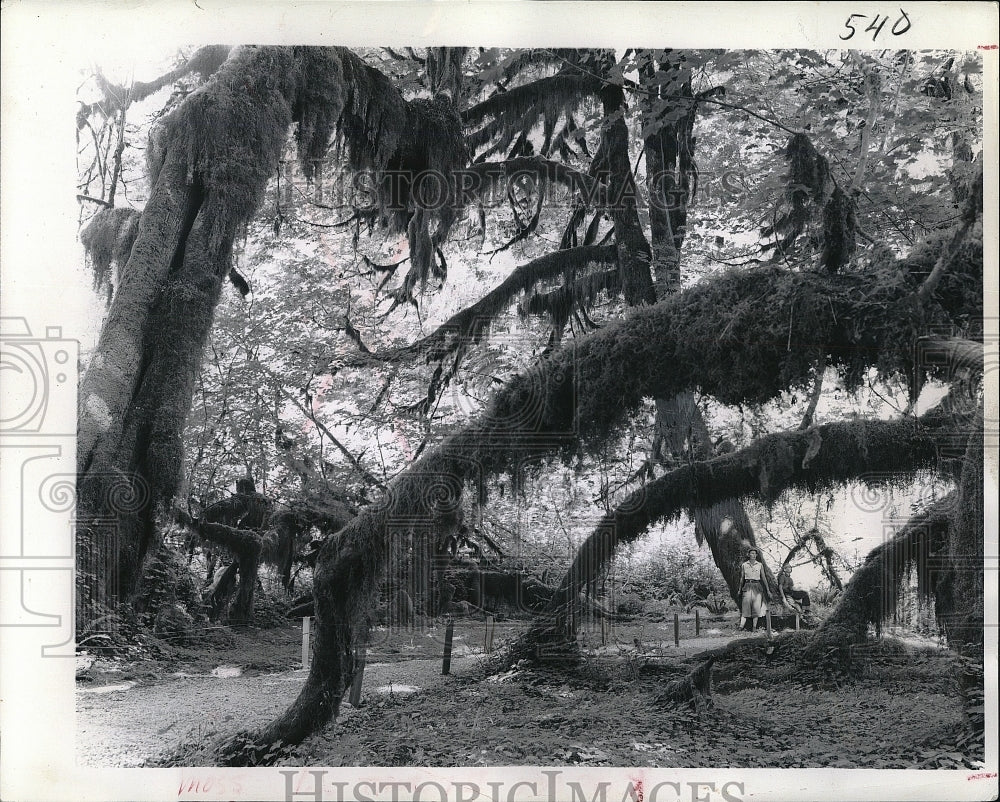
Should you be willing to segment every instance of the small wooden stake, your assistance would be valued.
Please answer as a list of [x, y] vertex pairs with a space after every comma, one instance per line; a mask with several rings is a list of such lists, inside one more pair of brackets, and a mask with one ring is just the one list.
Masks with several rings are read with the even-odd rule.
[[795, 629], [798, 630], [800, 629], [800, 617], [798, 613], [795, 613]]
[[305, 616], [302, 620], [302, 633], [301, 656], [303, 669], [309, 670], [311, 649], [311, 617]]
[[352, 706], [356, 708], [360, 706], [363, 676], [366, 662], [366, 647], [361, 647], [361, 649], [355, 651], [355, 672], [349, 700]]
[[450, 617], [447, 623], [445, 637], [443, 660], [442, 671], [442, 675], [448, 675], [450, 672], [451, 657], [453, 644], [454, 622]]
[[700, 612], [698, 608], [695, 608], [695, 625], [696, 637], [700, 635]]
[[772, 639], [772, 629], [771, 614], [769, 609], [765, 614], [766, 626], [766, 630], [768, 639]]
[[493, 645], [495, 630], [495, 617], [487, 614], [486, 619], [485, 640], [484, 649], [486, 653], [491, 653], [493, 649]]
[[679, 614], [675, 612], [674, 617], [674, 638], [675, 646], [679, 646]]

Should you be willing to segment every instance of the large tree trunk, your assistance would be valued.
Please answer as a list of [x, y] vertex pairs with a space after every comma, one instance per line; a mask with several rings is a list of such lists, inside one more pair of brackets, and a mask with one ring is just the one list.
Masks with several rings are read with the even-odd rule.
[[629, 160], [629, 134], [624, 118], [625, 105], [624, 90], [619, 86], [609, 83], [602, 88], [600, 95], [606, 120], [602, 133], [601, 145], [595, 160], [597, 171], [607, 171], [609, 175], [608, 188], [623, 295], [628, 304], [654, 303], [656, 299], [650, 266], [651, 252], [638, 217], [637, 192]]
[[685, 230], [691, 175], [693, 171], [693, 126], [696, 108], [690, 81], [690, 70], [683, 66], [683, 57], [677, 56], [676, 60], [656, 63], [647, 50], [643, 55], [650, 60], [640, 69], [640, 79], [644, 92], [640, 100], [643, 110], [643, 124], [647, 131], [644, 141], [652, 250], [652, 265], [657, 294], [661, 297], [679, 290], [681, 285], [681, 251]]
[[175, 300], [164, 290], [183, 268], [184, 251], [182, 245], [202, 202], [199, 192], [185, 183], [186, 167], [183, 154], [171, 154], [163, 165], [139, 226], [139, 234], [94, 354], [81, 384], [78, 435], [78, 531], [81, 574], [97, 573], [101, 581], [85, 588], [80, 605], [79, 627], [101, 606], [132, 595], [142, 571], [142, 562], [154, 541], [154, 503], [170, 490], [170, 478], [150, 474], [147, 457], [158, 400], [150, 411], [139, 404], [150, 395], [147, 379], [156, 324]]
[[[697, 506], [692, 510], [695, 523], [695, 536], [699, 545], [707, 541], [715, 562], [727, 584], [732, 598], [738, 607], [741, 599], [742, 567], [748, 546], [757, 546], [752, 524], [740, 499], [728, 498], [711, 506]], [[685, 391], [668, 400], [657, 400], [657, 430], [661, 441], [660, 448], [667, 447], [676, 464], [693, 461], [704, 461], [714, 457], [711, 437], [693, 393]], [[762, 562], [765, 582], [772, 600], [779, 598], [776, 580], [769, 566]]]
[[[641, 69], [643, 120], [647, 133], [643, 145], [646, 163], [653, 273], [658, 297], [678, 292], [681, 286], [681, 252], [686, 232], [687, 212], [695, 175], [693, 131], [697, 108], [683, 54], [675, 53], [659, 64], [646, 52], [649, 61]], [[740, 499], [727, 499], [714, 506], [694, 508], [695, 536], [699, 546], [706, 541], [736, 603], [740, 604], [741, 568], [747, 547], [756, 544], [752, 525]], [[705, 461], [713, 456], [711, 437], [693, 393], [683, 392], [671, 398], [656, 400], [656, 455], [663, 461], [668, 455], [676, 465], [682, 461]], [[764, 570], [772, 599], [779, 598], [773, 574], [765, 563]]]
[[165, 119], [149, 146], [153, 191], [139, 224], [139, 232], [96, 350], [81, 385], [78, 458], [78, 533], [81, 549], [98, 568], [105, 580], [81, 606], [82, 626], [93, 607], [130, 598], [135, 593], [144, 560], [156, 541], [156, 511], [172, 501], [182, 466], [181, 434], [223, 281], [229, 271], [232, 242], [254, 212], [284, 144], [291, 121], [291, 101], [274, 86], [293, 94], [296, 86], [286, 79], [294, 63], [290, 48], [245, 48], [238, 50], [213, 81], [192, 94], [180, 108]]

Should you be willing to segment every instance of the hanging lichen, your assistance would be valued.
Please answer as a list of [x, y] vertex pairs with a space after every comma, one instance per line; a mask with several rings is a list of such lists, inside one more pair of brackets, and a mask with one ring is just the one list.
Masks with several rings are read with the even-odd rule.
[[[594, 98], [601, 85], [600, 80], [591, 74], [574, 70], [538, 79], [497, 94], [462, 113], [463, 122], [470, 128], [468, 142], [471, 149], [478, 150], [493, 142], [490, 147], [478, 155], [477, 161], [481, 161], [498, 152], [508, 155], [507, 150], [517, 138], [525, 138], [542, 120], [547, 146], [543, 151], [543, 155], [555, 145], [565, 144], [571, 139], [576, 140], [577, 126], [573, 114], [586, 100]], [[554, 138], [552, 133], [560, 118], [566, 120], [559, 137]]]
[[762, 229], [761, 236], [774, 239], [761, 245], [764, 250], [775, 249], [776, 255], [786, 255], [794, 251], [798, 238], [805, 233], [815, 210], [822, 207], [829, 192], [831, 178], [827, 159], [818, 152], [808, 137], [801, 132], [791, 137], [785, 149], [784, 156], [788, 164], [788, 171], [785, 177], [784, 208], [772, 224]]
[[88, 257], [93, 273], [93, 286], [97, 292], [107, 292], [109, 300], [113, 291], [111, 276], [111, 267], [113, 263], [122, 269], [127, 262], [137, 235], [140, 211], [125, 207], [103, 208], [96, 213], [80, 234], [80, 240]]
[[856, 248], [856, 233], [857, 229], [856, 206], [854, 200], [842, 191], [839, 187], [835, 187], [823, 210], [823, 245], [820, 260], [823, 267], [830, 273], [835, 273], [849, 264]]

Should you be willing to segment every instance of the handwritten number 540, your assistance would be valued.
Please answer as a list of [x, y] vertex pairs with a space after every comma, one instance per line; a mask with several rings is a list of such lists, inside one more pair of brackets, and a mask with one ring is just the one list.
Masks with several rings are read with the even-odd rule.
[[[900, 8], [901, 15], [894, 23], [890, 30], [893, 36], [898, 36], [904, 34], [912, 27], [907, 13]], [[888, 16], [883, 17], [876, 14], [868, 26], [864, 29], [864, 33], [872, 32], [872, 41], [875, 41], [888, 21]], [[839, 38], [844, 41], [851, 39], [858, 31], [852, 22], [855, 18], [865, 19], [868, 15], [860, 14], [851, 14], [844, 24], [849, 31], [846, 35], [842, 34]]]

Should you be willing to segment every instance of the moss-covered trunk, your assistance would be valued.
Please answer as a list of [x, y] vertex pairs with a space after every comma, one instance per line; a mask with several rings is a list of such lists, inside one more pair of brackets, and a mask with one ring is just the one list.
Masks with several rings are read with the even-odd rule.
[[156, 512], [172, 501], [182, 469], [182, 433], [203, 351], [230, 262], [233, 241], [258, 206], [268, 179], [273, 174], [292, 119], [296, 54], [291, 48], [240, 48], [209, 83], [192, 93], [152, 134], [148, 150], [153, 191], [138, 225], [138, 234], [80, 392], [78, 467], [78, 536], [81, 578], [80, 627], [103, 607], [131, 598], [137, 589], [143, 562], [156, 540]]
[[[962, 653], [982, 662], [984, 651], [984, 474], [985, 465], [983, 418], [981, 414], [971, 434], [963, 462], [958, 491], [958, 500], [951, 511], [948, 546], [948, 591], [950, 598], [949, 609], [940, 611], [939, 615], [950, 645]], [[992, 476], [993, 486], [996, 487], [996, 477]]]
[[955, 494], [951, 494], [911, 520], [889, 540], [872, 550], [861, 567], [853, 574], [836, 608], [818, 629], [803, 654], [804, 662], [831, 668], [845, 668], [852, 663], [855, 649], [867, 642], [870, 625], [880, 632], [883, 620], [892, 615], [904, 583], [915, 568], [921, 589], [926, 596], [933, 596], [941, 576], [930, 576], [929, 561], [932, 554], [943, 552], [948, 536], [950, 508], [956, 503]]
[[[81, 397], [78, 503], [78, 528], [81, 551], [88, 563], [80, 566], [82, 576], [97, 575], [81, 600], [82, 624], [103, 605], [131, 597], [137, 588], [145, 556], [156, 547], [155, 512], [158, 504], [172, 497], [180, 468], [180, 433], [184, 418], [177, 419], [178, 405], [187, 408], [221, 282], [208, 254], [186, 246], [190, 237], [202, 233], [195, 230], [203, 199], [200, 188], [185, 185], [180, 159], [171, 159], [165, 164], [148, 210], [140, 224], [140, 233], [115, 300], [97, 352], [83, 381]], [[168, 341], [176, 336], [178, 348]]]
[[[861, 568], [854, 573], [834, 611], [823, 623], [804, 654], [806, 660], [833, 666], [846, 666], [852, 662], [852, 649], [867, 641], [870, 626], [880, 633], [882, 622], [894, 613], [903, 584], [916, 575], [917, 591], [924, 597], [934, 599], [936, 617], [952, 648], [976, 660], [982, 660], [984, 636], [984, 481], [983, 420], [979, 418], [952, 437], [951, 444], [967, 433], [968, 441], [960, 467], [959, 488], [911, 519], [893, 538], [872, 551]], [[952, 445], [942, 438], [942, 446], [946, 449]]]

